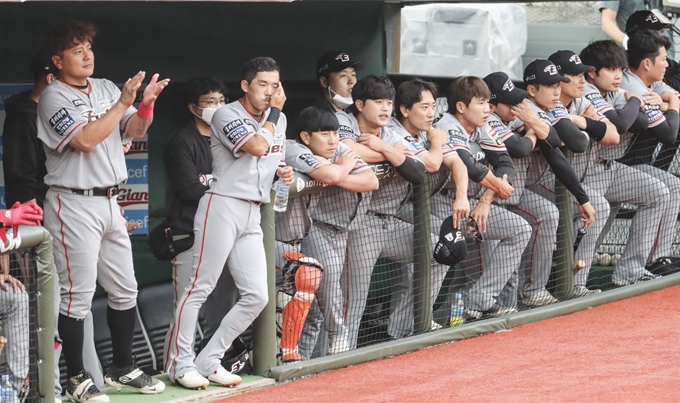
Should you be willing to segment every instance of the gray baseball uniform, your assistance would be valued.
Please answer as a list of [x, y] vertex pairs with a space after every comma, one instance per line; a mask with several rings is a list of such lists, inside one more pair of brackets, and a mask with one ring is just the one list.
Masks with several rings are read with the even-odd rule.
[[[260, 131], [268, 116], [269, 110], [258, 117], [249, 114], [239, 99], [219, 109], [212, 118], [211, 129], [211, 150], [213, 157], [213, 174], [216, 181], [200, 200], [195, 219], [194, 265], [188, 285], [179, 301], [175, 317], [177, 328], [169, 353], [168, 374], [171, 379], [177, 379], [188, 371], [197, 370], [202, 376], [208, 376], [218, 368], [222, 357], [231, 344], [257, 317], [268, 301], [266, 264], [260, 220], [260, 204], [269, 202], [272, 183], [277, 167], [283, 163], [286, 117], [281, 113], [268, 151], [264, 157], [257, 157], [247, 153], [240, 148]], [[237, 303], [227, 314], [209, 342], [194, 360], [192, 341], [200, 307], [214, 288], [226, 263], [241, 296]]]
[[[392, 313], [388, 326], [387, 333], [394, 338], [403, 337], [412, 333], [414, 322], [413, 299], [413, 264], [403, 264], [401, 273], [396, 273], [392, 277], [393, 296], [391, 300], [391, 309]], [[420, 158], [428, 153], [431, 145], [428, 140], [426, 132], [422, 131], [414, 138], [396, 118], [391, 118], [387, 127], [410, 143], [414, 143], [415, 155]], [[432, 260], [431, 269], [431, 303], [434, 304], [440, 288], [449, 267]], [[398, 218], [412, 225], [414, 221], [412, 203], [405, 203], [398, 213]], [[431, 226], [431, 244], [435, 245], [438, 240], [439, 229], [442, 221], [430, 214]], [[441, 151], [448, 156], [455, 152], [445, 144]], [[413, 232], [412, 226], [409, 231]]]
[[[559, 211], [553, 203], [527, 189], [526, 186], [534, 184], [545, 169], [546, 162], [539, 151], [534, 151], [531, 155], [521, 158], [512, 158], [516, 169], [516, 174], [512, 182], [515, 192], [509, 199], [495, 201], [500, 205], [506, 206], [509, 210], [523, 217], [533, 228], [532, 235], [522, 256], [522, 267], [518, 280], [512, 279], [506, 287], [507, 297], [500, 298], [505, 306], [515, 307], [517, 303], [517, 293], [512, 291], [515, 282], [522, 284], [524, 296], [528, 297], [539, 292], [544, 291], [549, 278], [552, 266], [552, 255], [555, 245], [559, 216]], [[493, 113], [489, 115], [488, 124], [503, 141], [514, 135], [524, 136], [526, 129], [524, 122], [518, 119], [513, 120], [506, 126], [497, 115]], [[482, 247], [483, 260], [490, 261], [495, 248]], [[549, 117], [532, 103], [529, 105], [546, 123], [550, 124]]]
[[[333, 298], [338, 298], [335, 293], [340, 289], [340, 278], [342, 274], [343, 265], [331, 260], [325, 260], [329, 252], [322, 247], [316, 250], [315, 246], [325, 244], [325, 238], [318, 238], [319, 232], [311, 230], [311, 217], [315, 211], [316, 204], [323, 198], [323, 208], [327, 209], [331, 200], [321, 197], [325, 192], [340, 190], [335, 188], [318, 193], [296, 197], [285, 213], [276, 213], [277, 266], [280, 270], [285, 264], [284, 254], [289, 251], [296, 251], [301, 250], [306, 255], [317, 259], [324, 265], [324, 271], [321, 276], [321, 281], [317, 294], [318, 302], [313, 303], [304, 326], [298, 347], [298, 351], [305, 360], [311, 358], [324, 318], [322, 312], [327, 313], [326, 318], [335, 326], [340, 327], [344, 326], [344, 318], [333, 317], [337, 303]], [[302, 173], [308, 174], [330, 163], [334, 163], [349, 147], [343, 143], [339, 144], [334, 158], [329, 161], [316, 157], [309, 148], [297, 142], [289, 140], [286, 147], [286, 161], [287, 165]], [[362, 160], [358, 160], [350, 174], [358, 174], [371, 168]], [[331, 253], [332, 257], [337, 257], [335, 253]], [[338, 297], [342, 302], [342, 294]], [[352, 192], [344, 191], [343, 194]], [[302, 241], [309, 235], [306, 241]]]
[[[609, 203], [602, 195], [582, 182], [582, 186], [588, 195], [591, 205], [597, 213], [593, 224], [584, 236], [575, 254], [575, 260], [582, 260], [586, 263], [586, 267], [580, 270], [575, 279], [575, 284], [585, 286], [597, 244], [598, 237], [605, 225], [610, 209]], [[600, 143], [592, 142], [589, 147], [584, 153], [575, 153], [571, 155], [570, 161], [575, 174], [581, 181], [593, 163], [589, 162], [595, 159], [594, 154]], [[555, 199], [555, 176], [551, 170], [547, 170], [540, 178], [539, 183], [528, 185], [535, 193], [554, 203]], [[563, 119], [571, 120], [570, 113], [559, 101], [557, 107], [544, 112], [552, 125]], [[590, 101], [598, 109], [598, 105], [594, 98], [590, 100], [582, 98], [573, 102], [571, 106], [577, 104], [584, 110]], [[580, 214], [576, 200], [574, 201], [575, 216]], [[579, 220], [575, 218], [575, 231], [581, 226]], [[540, 109], [532, 103], [536, 109]]]
[[127, 125], [137, 110], [130, 106], [112, 133], [91, 152], [85, 153], [67, 146], [76, 134], [89, 122], [95, 121], [117, 102], [121, 92], [112, 82], [102, 79], [88, 79], [88, 90], [81, 90], [58, 81], [53, 82], [42, 95], [38, 108], [38, 137], [45, 143], [47, 158], [45, 183], [50, 186], [45, 203], [45, 226], [54, 238], [54, 252], [61, 290], [60, 314], [82, 320], [90, 309], [97, 280], [108, 293], [110, 307], [117, 310], [127, 310], [136, 306], [137, 286], [134, 273], [130, 240], [125, 227], [125, 222], [115, 198], [92, 196], [98, 189], [117, 185], [127, 180], [127, 172], [122, 145], [126, 138]]
[[[481, 276], [467, 293], [466, 308], [477, 311], [486, 311], [492, 308], [505, 285], [519, 267], [523, 251], [527, 245], [532, 233], [532, 227], [523, 218], [499, 206], [491, 205], [487, 222], [487, 231], [484, 235], [485, 239], [500, 241], [492, 253], [488, 254], [489, 259], [482, 259], [480, 266]], [[449, 143], [454, 150], [464, 150], [469, 151], [469, 141], [477, 141], [484, 150], [500, 152], [506, 151], [504, 144], [496, 132], [487, 125], [476, 129], [472, 134], [468, 134], [460, 122], [449, 113], [445, 113], [435, 126], [449, 132]], [[452, 180], [448, 179], [449, 185], [444, 185], [443, 192], [434, 195], [432, 203], [434, 213], [441, 221], [451, 214], [450, 207], [455, 193], [452, 189]], [[469, 188], [468, 195], [481, 195], [483, 190], [480, 184], [471, 182]], [[479, 200], [473, 197], [470, 201], [470, 206], [473, 210]], [[482, 249], [488, 246], [482, 243]]]
[[[413, 264], [413, 226], [394, 217], [411, 195], [411, 185], [394, 172], [382, 178], [379, 189], [373, 192], [366, 214], [358, 217], [356, 229], [350, 230], [348, 248], [348, 286], [347, 316], [346, 323], [348, 344], [350, 349], [356, 348], [357, 340], [361, 318], [364, 312], [374, 266], [380, 256], [402, 264]], [[402, 145], [408, 147], [414, 154], [423, 151], [423, 147], [415, 141], [408, 141], [388, 128], [382, 128], [379, 137], [391, 146]], [[345, 134], [343, 141], [357, 141], [360, 131]], [[404, 315], [398, 312], [397, 316]]]

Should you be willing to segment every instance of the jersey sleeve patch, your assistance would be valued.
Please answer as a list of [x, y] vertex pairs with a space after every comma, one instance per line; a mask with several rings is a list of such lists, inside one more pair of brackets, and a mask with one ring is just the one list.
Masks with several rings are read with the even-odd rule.
[[321, 163], [321, 162], [317, 157], [310, 153], [306, 153], [298, 156], [301, 162], [311, 168], [315, 168], [322, 164]]
[[75, 123], [75, 121], [65, 108], [63, 108], [58, 111], [49, 119], [49, 123], [56, 133], [62, 138]]
[[548, 116], [552, 125], [559, 121], [565, 119], [567, 119], [571, 120], [569, 113], [566, 109], [562, 107], [557, 107], [559, 108], [550, 109], [549, 112]]
[[228, 123], [223, 129], [223, 131], [227, 139], [234, 146], [249, 133], [248, 128], [246, 127], [241, 119], [237, 119]]
[[339, 138], [341, 141], [350, 140], [355, 141], [355, 143], [358, 139], [358, 134], [354, 133], [351, 127], [344, 125], [340, 125], [338, 131]]
[[659, 109], [658, 105], [651, 105], [647, 104], [644, 108], [647, 115], [650, 128], [657, 126], [665, 120], [665, 116], [663, 114]]
[[512, 135], [512, 131], [510, 131], [506, 125], [501, 122], [496, 120], [493, 120], [488, 122], [488, 123], [490, 127], [496, 134], [501, 141], [505, 141], [506, 139]]
[[448, 131], [449, 139], [447, 144], [454, 150], [464, 149], [470, 151], [469, 142], [467, 136], [458, 129], [450, 129]]
[[594, 93], [585, 95], [585, 98], [591, 103], [598, 113], [603, 114], [609, 111], [614, 109], [600, 94]]

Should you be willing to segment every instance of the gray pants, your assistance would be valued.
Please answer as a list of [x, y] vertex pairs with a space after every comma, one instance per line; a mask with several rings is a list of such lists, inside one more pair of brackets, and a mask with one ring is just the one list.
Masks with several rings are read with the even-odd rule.
[[19, 291], [15, 293], [12, 287], [8, 285], [9, 291], [0, 290], [0, 318], [1, 334], [7, 339], [7, 343], [2, 351], [6, 356], [9, 369], [10, 381], [16, 390], [20, 390], [28, 374], [29, 366], [29, 301], [27, 293]]
[[[525, 218], [533, 228], [532, 236], [524, 253], [527, 264], [522, 276], [523, 294], [528, 296], [545, 290], [552, 269], [552, 257], [555, 246], [559, 217], [559, 212], [555, 204], [537, 194], [525, 189], [517, 205], [508, 206], [509, 210]], [[483, 248], [485, 258], [490, 260], [491, 256], [487, 255], [490, 250]]]
[[[480, 276], [466, 295], [466, 307], [479, 311], [486, 311], [494, 305], [501, 294], [504, 287], [518, 269], [522, 258], [522, 252], [527, 245], [532, 233], [532, 228], [522, 217], [496, 205], [491, 205], [489, 215], [487, 219], [487, 231], [484, 235], [485, 242], [481, 246], [481, 253], [479, 266]], [[432, 196], [432, 211], [442, 221], [451, 214], [451, 206], [453, 199], [438, 193]], [[475, 208], [479, 201], [478, 199], [470, 199], [470, 206], [471, 210]], [[469, 251], [466, 260], [472, 259], [473, 252]]]
[[665, 184], [669, 191], [666, 209], [662, 215], [658, 235], [657, 241], [648, 262], [652, 262], [659, 258], [670, 256], [672, 245], [675, 239], [677, 218], [680, 211], [680, 179], [672, 174], [649, 165], [636, 165], [632, 167], [637, 169], [659, 180]]
[[[169, 350], [168, 375], [171, 379], [177, 379], [189, 371], [195, 370], [207, 377], [221, 366], [221, 359], [234, 340], [245, 330], [260, 313], [268, 302], [266, 261], [260, 219], [260, 206], [246, 201], [207, 193], [200, 201], [195, 218], [194, 262], [188, 286], [179, 300], [175, 315], [176, 331], [172, 336]], [[223, 318], [219, 327], [209, 342], [194, 360], [193, 341], [200, 308], [215, 288], [225, 266], [225, 262], [240, 293], [241, 297], [234, 307]]]
[[[310, 228], [309, 232], [302, 242], [300, 251], [305, 255], [313, 257], [321, 262], [324, 268], [319, 288], [316, 293], [317, 303], [313, 304], [308, 315], [308, 319], [305, 323], [299, 344], [299, 352], [304, 359], [310, 359], [321, 330], [321, 322], [331, 338], [347, 337], [347, 329], [345, 323], [345, 288], [341, 280], [344, 271], [347, 252], [348, 236], [348, 231], [337, 230], [333, 227], [322, 224], [314, 223]], [[325, 352], [327, 348], [320, 349]]]
[[[606, 198], [597, 191], [582, 183], [582, 185], [596, 214], [594, 222], [583, 237], [578, 247], [574, 256], [574, 261], [583, 260], [586, 265], [575, 276], [575, 286], [586, 286], [596, 249], [598, 245], [598, 240], [607, 222], [610, 211], [610, 205]], [[532, 185], [531, 188], [534, 192], [554, 203], [555, 202], [554, 179], [552, 172], [547, 172], [543, 179], [544, 183], [536, 185]], [[574, 232], [581, 228], [580, 213], [577, 203], [574, 200]]]
[[633, 218], [625, 251], [618, 263], [612, 277], [620, 281], [635, 281], [642, 276], [647, 262], [653, 250], [662, 216], [667, 212], [669, 196], [669, 190], [664, 183], [642, 171], [613, 161], [610, 165], [594, 164], [589, 170], [583, 182], [591, 189], [603, 195], [611, 204], [622, 203], [629, 203], [639, 206]]
[[[204, 329], [200, 329], [197, 323], [197, 329], [203, 332], [203, 339], [209, 339], [216, 331], [227, 312], [235, 305], [239, 298], [238, 291], [228, 270], [223, 270], [215, 288], [206, 300], [200, 311], [204, 315], [206, 323]], [[179, 254], [172, 260], [173, 271], [174, 303], [174, 308], [176, 311], [178, 301], [182, 294], [189, 284], [189, 279], [191, 275], [193, 263], [193, 248], [191, 248]], [[173, 317], [167, 332], [164, 344], [164, 370], [167, 371], [168, 365], [168, 351], [172, 333], [176, 323]], [[195, 339], [191, 344], [195, 344]]]

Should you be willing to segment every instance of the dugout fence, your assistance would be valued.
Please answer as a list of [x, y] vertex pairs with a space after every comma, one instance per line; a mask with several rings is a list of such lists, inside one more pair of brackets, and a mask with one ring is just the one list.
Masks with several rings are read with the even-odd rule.
[[[55, 292], [54, 263], [52, 249], [52, 238], [44, 228], [19, 226], [18, 236], [10, 230], [7, 231], [7, 241], [0, 245], [2, 267], [25, 287], [25, 292], [18, 289], [16, 293], [11, 284], [5, 283], [7, 290], [0, 290], [0, 334], [7, 340], [0, 355], [0, 374], [7, 374], [17, 395], [14, 401], [31, 402], [54, 401], [54, 351], [55, 320], [54, 303]], [[3, 398], [12, 397], [12, 392], [3, 392]]]
[[[334, 329], [328, 326], [323, 306], [317, 299], [309, 314], [300, 342], [300, 350], [311, 351], [310, 360], [286, 365], [277, 362], [278, 347], [274, 338], [275, 307], [270, 303], [256, 323], [253, 358], [256, 373], [283, 379], [391, 355], [450, 340], [454, 340], [566, 313], [678, 283], [678, 275], [615, 289], [611, 277], [619, 257], [616, 252], [623, 253], [628, 242], [636, 242], [627, 232], [638, 206], [613, 200], [608, 222], [597, 241], [587, 284], [589, 288], [610, 291], [582, 298], [574, 298], [575, 274], [582, 263], [575, 259], [575, 249], [585, 238], [577, 233], [580, 216], [570, 192], [549, 174], [539, 176], [543, 188], [553, 188], [545, 197], [558, 213], [558, 228], [548, 267], [545, 287], [560, 303], [538, 309], [523, 302], [521, 293], [531, 284], [536, 240], [532, 235], [519, 253], [522, 259], [516, 270], [488, 270], [486, 281], [492, 283], [507, 280], [496, 300], [506, 304], [513, 304], [521, 313], [508, 316], [485, 315], [479, 320], [455, 327], [449, 325], [450, 308], [456, 291], [463, 293], [466, 304], [474, 303], [469, 294], [489, 266], [489, 256], [505, 238], [491, 234], [491, 226], [509, 226], [506, 238], [514, 236], [512, 223], [522, 223], [515, 230], [521, 232], [529, 225], [533, 234], [543, 223], [501, 201], [496, 204], [499, 209], [518, 212], [522, 220], [491, 222], [483, 242], [469, 234], [466, 238], [468, 249], [467, 257], [460, 264], [436, 273], [437, 263], [432, 260], [433, 243], [438, 238], [441, 222], [451, 211], [441, 200], [441, 179], [430, 173], [424, 185], [408, 186], [408, 193], [396, 189], [390, 198], [399, 201], [408, 195], [408, 201], [393, 215], [371, 212], [371, 207], [357, 217], [345, 229], [332, 219], [341, 218], [312, 213], [307, 219], [313, 236], [319, 229], [328, 230], [327, 222], [319, 225], [319, 218], [335, 225], [324, 234], [347, 238], [343, 255], [341, 249], [342, 271], [339, 281], [342, 296], [340, 309], [346, 324], [352, 316], [359, 321], [355, 345], [350, 340], [350, 351], [340, 355], [328, 355], [329, 336]], [[325, 186], [297, 172], [288, 206], [295, 206], [297, 198], [306, 198], [303, 205], [316, 209], [325, 202], [337, 211], [353, 211], [333, 188]], [[673, 147], [663, 148], [652, 142], [652, 146], [640, 148], [639, 153], [656, 156], [648, 165], [677, 177], [678, 165]], [[277, 240], [285, 231], [273, 227], [274, 214], [268, 206], [263, 206], [263, 215], [267, 252], [273, 264], [276, 260]], [[296, 239], [295, 245], [324, 264], [333, 252], [327, 243], [312, 249], [305, 247], [306, 240]], [[394, 173], [387, 165], [373, 166], [382, 187]], [[670, 257], [674, 264], [678, 263], [676, 236], [673, 232]], [[639, 192], [646, 184], [633, 181], [629, 184], [631, 193]], [[363, 284], [348, 278], [357, 269], [362, 272]], [[372, 270], [356, 266], [356, 261], [371, 262], [376, 257]], [[412, 316], [394, 314], [405, 305], [413, 312]], [[360, 228], [384, 226], [366, 235]], [[270, 301], [276, 301], [276, 288], [270, 284]], [[270, 281], [275, 282], [276, 271], [274, 263], [270, 268]], [[306, 338], [305, 333], [310, 331], [310, 322], [317, 338]], [[352, 259], [350, 255], [352, 246], [361, 250]], [[400, 334], [390, 334], [392, 329], [407, 329]], [[500, 255], [500, 261], [511, 260], [511, 256]], [[596, 160], [588, 164], [613, 163]], [[574, 156], [567, 152], [566, 157], [573, 161]], [[352, 294], [358, 287], [365, 291]], [[260, 350], [264, 344], [270, 348]], [[364, 301], [351, 300], [362, 297]]]

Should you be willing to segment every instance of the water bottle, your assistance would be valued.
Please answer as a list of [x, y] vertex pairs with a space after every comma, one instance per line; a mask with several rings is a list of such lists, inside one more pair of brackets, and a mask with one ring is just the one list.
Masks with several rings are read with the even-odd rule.
[[452, 327], [460, 325], [465, 322], [464, 313], [464, 304], [461, 292], [460, 294], [458, 291], [454, 296], [454, 300], [452, 302], [450, 313], [450, 326]]
[[0, 395], [3, 403], [14, 403], [18, 401], [17, 393], [14, 389], [13, 386], [9, 380], [9, 374], [3, 374], [0, 378]]
[[277, 212], [285, 212], [287, 208], [288, 199], [289, 191], [289, 185], [287, 185], [281, 180], [276, 181], [273, 210]]

